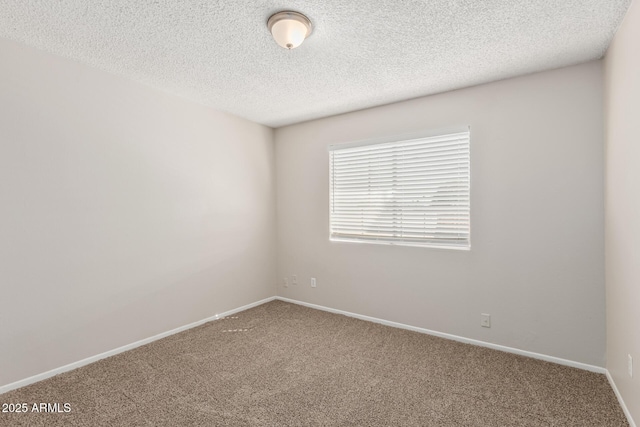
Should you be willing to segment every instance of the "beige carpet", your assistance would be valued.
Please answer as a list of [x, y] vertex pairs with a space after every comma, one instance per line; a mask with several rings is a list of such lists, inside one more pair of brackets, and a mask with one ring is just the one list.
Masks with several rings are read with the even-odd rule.
[[0, 396], [1, 403], [70, 403], [72, 413], [0, 413], [0, 425], [7, 426], [504, 426], [624, 426], [628, 425], [605, 376], [523, 357], [384, 326], [278, 301], [274, 301], [221, 320], [213, 322], [18, 390]]

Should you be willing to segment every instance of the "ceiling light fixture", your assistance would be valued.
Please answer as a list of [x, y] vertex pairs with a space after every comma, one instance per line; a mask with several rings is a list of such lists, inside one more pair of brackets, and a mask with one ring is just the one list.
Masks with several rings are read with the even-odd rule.
[[310, 20], [305, 16], [299, 13], [291, 11], [282, 11], [271, 16], [268, 20], [267, 25], [275, 40], [282, 47], [290, 50], [300, 45], [312, 32], [312, 25]]

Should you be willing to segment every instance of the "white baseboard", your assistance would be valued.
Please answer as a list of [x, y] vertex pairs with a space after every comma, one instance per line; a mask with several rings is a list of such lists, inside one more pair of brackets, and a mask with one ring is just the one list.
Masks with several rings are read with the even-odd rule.
[[0, 394], [35, 383], [65, 372], [73, 370], [97, 361], [141, 346], [166, 337], [198, 326], [208, 322], [229, 316], [238, 312], [246, 310], [271, 301], [276, 297], [270, 297], [265, 299], [236, 308], [168, 331], [119, 347], [115, 349], [74, 362], [61, 367], [50, 370], [0, 387]]
[[612, 388], [623, 411], [626, 417], [630, 427], [636, 427], [636, 424], [633, 419], [631, 414], [626, 405], [623, 399], [621, 394], [618, 389], [611, 375], [607, 369], [606, 376]]
[[389, 326], [413, 331], [465, 343], [529, 357], [554, 363], [603, 374], [607, 372], [606, 368], [542, 354], [519, 349], [449, 334], [404, 324], [349, 312], [309, 303], [278, 296], [275, 299], [333, 313], [340, 314], [359, 319]]

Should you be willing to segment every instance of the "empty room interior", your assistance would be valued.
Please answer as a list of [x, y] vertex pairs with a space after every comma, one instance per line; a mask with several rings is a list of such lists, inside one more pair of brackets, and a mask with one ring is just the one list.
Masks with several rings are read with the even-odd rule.
[[640, 5], [632, 0], [336, 1], [158, 1], [0, 0], [0, 426], [637, 426], [640, 413]]

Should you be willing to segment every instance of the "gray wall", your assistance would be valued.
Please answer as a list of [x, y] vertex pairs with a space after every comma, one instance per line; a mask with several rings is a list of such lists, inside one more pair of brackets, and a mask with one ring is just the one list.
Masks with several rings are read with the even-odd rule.
[[274, 295], [275, 289], [275, 201], [273, 131], [269, 128], [173, 97], [140, 84], [11, 42], [0, 40], [0, 289], [0, 386]]
[[[278, 256], [278, 295], [304, 301], [465, 337], [599, 366], [605, 365], [605, 350], [602, 62], [594, 62], [276, 129]], [[329, 242], [328, 145], [338, 143], [458, 125], [471, 125], [471, 252], [395, 246]], [[480, 312], [492, 314], [492, 329], [480, 328]], [[296, 274], [299, 284], [283, 287], [282, 277]], [[310, 277], [317, 277], [318, 288], [309, 288]]]
[[[640, 420], [640, 121], [640, 5], [636, 1], [631, 7], [605, 58], [606, 190], [605, 210], [606, 214], [606, 271], [607, 339], [607, 367], [636, 423]], [[635, 366], [633, 379], [627, 374], [627, 358], [630, 353], [633, 358]]]

